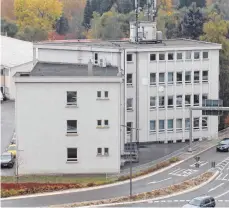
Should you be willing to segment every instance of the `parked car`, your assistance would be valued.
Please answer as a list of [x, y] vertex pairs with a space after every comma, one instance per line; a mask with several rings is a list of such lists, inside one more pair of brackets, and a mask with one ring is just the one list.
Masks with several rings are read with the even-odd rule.
[[1, 157], [1, 167], [7, 167], [12, 168], [14, 166], [15, 160], [15, 159], [12, 153], [8, 152], [6, 152], [2, 154]]
[[12, 153], [13, 156], [16, 157], [16, 144], [12, 144], [8, 146], [7, 151], [7, 152]]
[[227, 152], [229, 152], [229, 138], [224, 138], [224, 139], [220, 141], [218, 145], [216, 147], [216, 151]]
[[193, 199], [187, 204], [182, 207], [185, 208], [192, 208], [207, 207], [214, 207], [216, 206], [215, 199], [213, 197], [209, 196], [199, 196], [201, 197], [197, 197]]

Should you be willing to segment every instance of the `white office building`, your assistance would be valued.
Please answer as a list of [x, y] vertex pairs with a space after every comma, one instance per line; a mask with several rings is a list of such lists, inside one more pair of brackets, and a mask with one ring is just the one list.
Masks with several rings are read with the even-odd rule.
[[19, 174], [86, 174], [115, 173], [120, 172], [120, 163], [121, 111], [121, 84], [122, 80], [118, 68], [112, 66], [104, 68], [98, 66], [60, 63], [37, 62], [34, 67], [31, 73], [16, 73], [15, 77], [16, 89], [16, 100], [15, 104], [16, 112], [16, 127], [18, 150], [17, 154], [19, 167]]
[[[133, 140], [141, 142], [171, 142], [184, 141], [189, 139], [189, 106], [201, 106], [204, 99], [218, 99], [219, 85], [219, 52], [221, 45], [207, 42], [181, 39], [178, 40], [165, 40], [160, 43], [145, 42], [137, 44], [130, 41], [113, 41], [109, 42], [101, 41], [86, 42], [72, 41], [62, 41], [39, 43], [35, 45], [34, 52], [39, 61], [43, 61], [67, 63], [79, 63], [86, 64], [91, 59], [94, 65], [107, 66], [111, 65], [119, 67], [125, 75], [124, 97], [126, 102], [123, 110], [124, 124], [140, 130], [133, 130]], [[216, 135], [218, 131], [218, 118], [213, 116], [211, 117], [202, 116], [201, 112], [195, 111], [193, 114], [193, 139], [199, 139]], [[122, 144], [129, 141], [129, 129], [123, 127], [122, 132], [124, 140]]]

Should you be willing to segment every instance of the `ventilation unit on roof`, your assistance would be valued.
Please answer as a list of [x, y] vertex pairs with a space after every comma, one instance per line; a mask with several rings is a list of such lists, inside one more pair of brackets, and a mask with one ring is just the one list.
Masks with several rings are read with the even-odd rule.
[[26, 77], [30, 76], [30, 73], [21, 73], [20, 76], [22, 77]]
[[106, 67], [107, 66], [106, 59], [104, 58], [102, 59], [100, 59], [99, 62], [99, 66], [102, 67]]

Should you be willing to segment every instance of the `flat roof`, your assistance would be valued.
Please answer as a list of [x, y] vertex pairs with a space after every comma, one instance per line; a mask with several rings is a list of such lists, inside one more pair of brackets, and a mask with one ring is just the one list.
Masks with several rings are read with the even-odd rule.
[[[32, 71], [29, 74], [29, 76], [78, 76], [82, 76], [111, 77], [119, 77], [119, 71], [118, 67], [110, 66], [105, 67], [93, 66], [93, 74], [91, 75], [88, 74], [88, 65], [84, 64], [80, 64], [62, 63], [41, 62], [38, 62], [34, 67]], [[20, 76], [20, 73], [16, 75], [16, 76]], [[21, 73], [22, 75], [26, 73]]]
[[221, 45], [220, 44], [202, 41], [193, 40], [189, 39], [173, 39], [163, 40], [162, 43], [138, 43], [140, 44], [132, 43], [127, 40], [101, 41], [103, 40], [82, 40], [78, 39], [80, 40], [67, 40], [60, 41], [62, 40], [56, 41], [47, 41], [35, 43], [35, 45], [40, 45], [61, 46], [91, 46], [100, 47], [117, 48], [117, 49], [121, 48], [125, 48], [129, 49], [134, 48], [145, 49], [156, 48], [177, 47], [177, 48], [194, 47], [213, 47], [218, 46], [216, 47], [221, 47]]

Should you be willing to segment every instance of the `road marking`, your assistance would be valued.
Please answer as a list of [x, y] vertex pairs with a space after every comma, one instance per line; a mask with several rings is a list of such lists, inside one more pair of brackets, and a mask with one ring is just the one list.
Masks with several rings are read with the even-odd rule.
[[225, 184], [223, 183], [222, 183], [217, 186], [209, 190], [208, 193], [215, 190], [216, 189], [222, 186], [223, 185]]
[[217, 176], [216, 180], [220, 180], [220, 178], [223, 173], [221, 173]]
[[162, 182], [172, 179], [171, 177], [169, 178], [168, 178], [158, 181], [154, 181], [147, 184], [153, 184]]
[[227, 179], [224, 179], [229, 175], [227, 174], [226, 173], [225, 178], [224, 176], [222, 180], [226, 180], [227, 182]]
[[216, 199], [221, 197], [227, 194], [228, 192], [229, 194], [229, 190], [225, 192], [220, 195], [219, 195], [215, 197]]
[[[198, 164], [199, 162], [199, 167], [201, 167], [209, 163], [208, 161], [199, 161]], [[197, 162], [193, 163], [195, 164], [190, 165], [190, 167], [197, 167], [195, 166]]]
[[[159, 200], [155, 201], [151, 200], [147, 202], [150, 203], [175, 203], [184, 202], [182, 203], [186, 202], [190, 202], [190, 200]], [[225, 202], [223, 203], [228, 202], [229, 202], [229, 200], [214, 200], [217, 202]]]
[[192, 169], [181, 169], [179, 168], [173, 171], [174, 172], [169, 173], [169, 175], [180, 176], [186, 177], [196, 172], [198, 172], [198, 170]]

